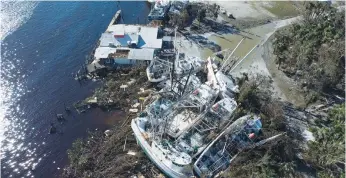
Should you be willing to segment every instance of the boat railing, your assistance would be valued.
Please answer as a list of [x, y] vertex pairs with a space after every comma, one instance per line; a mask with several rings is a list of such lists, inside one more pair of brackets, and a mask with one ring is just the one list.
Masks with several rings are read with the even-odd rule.
[[193, 127], [200, 133], [206, 132], [207, 131], [212, 130], [218, 128], [214, 125], [209, 124], [211, 123], [205, 122], [207, 120], [201, 119], [201, 121]]
[[208, 169], [208, 174], [211, 175], [215, 172], [219, 170], [222, 167], [227, 164], [228, 160], [226, 157], [227, 156], [223, 156], [221, 157], [210, 166], [210, 169]]

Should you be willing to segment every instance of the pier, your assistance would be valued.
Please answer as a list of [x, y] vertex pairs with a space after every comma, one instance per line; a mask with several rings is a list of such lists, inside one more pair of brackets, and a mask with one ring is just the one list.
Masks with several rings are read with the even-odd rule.
[[109, 26], [117, 24], [118, 21], [121, 16], [121, 10], [118, 10], [112, 19], [109, 25], [108, 24], [108, 28]]

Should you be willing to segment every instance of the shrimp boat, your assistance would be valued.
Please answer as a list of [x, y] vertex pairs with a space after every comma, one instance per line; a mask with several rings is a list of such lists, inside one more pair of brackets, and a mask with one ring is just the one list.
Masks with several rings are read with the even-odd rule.
[[174, 71], [173, 75], [175, 75], [178, 77], [183, 77], [189, 74], [190, 72], [195, 73], [201, 70], [205, 63], [205, 61], [200, 58], [194, 56], [190, 56], [180, 55], [178, 52], [176, 55], [176, 60], [162, 59], [158, 57], [154, 57], [150, 64], [149, 65], [146, 70], [148, 81], [153, 82], [159, 82], [170, 79], [171, 72], [174, 67]]
[[[132, 120], [131, 125], [133, 131], [138, 143], [147, 155], [156, 166], [162, 170], [167, 176], [177, 178], [190, 177], [194, 176], [193, 169], [192, 157], [175, 144], [174, 140], [180, 136], [183, 132], [187, 130], [199, 120], [205, 114], [200, 107], [214, 99], [218, 93], [206, 85], [203, 84], [194, 91], [185, 95], [182, 100], [177, 101], [176, 103], [170, 106], [167, 106], [166, 102], [153, 102], [143, 114]], [[200, 104], [192, 102], [201, 102]], [[163, 109], [169, 107], [171, 109]]]
[[[232, 115], [237, 106], [235, 100], [231, 98], [226, 98], [216, 101], [219, 95], [220, 91], [213, 77], [214, 81], [208, 81], [202, 84], [195, 81], [194, 77], [189, 75], [182, 78], [182, 81], [189, 81], [190, 85], [182, 87], [186, 90], [179, 98], [172, 102], [167, 102], [161, 98], [148, 105], [146, 110], [131, 122], [131, 126], [138, 143], [147, 155], [156, 166], [169, 177], [180, 178], [194, 177], [193, 169], [194, 161], [199, 157], [197, 157], [217, 136], [232, 119]], [[178, 93], [179, 87], [173, 87], [170, 93]], [[167, 90], [174, 85], [168, 84], [167, 88], [162, 89], [163, 93], [167, 93]]]
[[154, 20], [163, 20], [167, 13], [171, 5], [171, 2], [167, 0], [161, 0], [153, 1], [151, 0], [148, 2], [153, 3], [154, 3], [153, 7], [150, 12], [148, 16], [148, 19], [149, 21]]
[[[132, 120], [131, 126], [135, 134], [138, 143], [151, 160], [167, 177], [180, 178], [194, 177], [193, 168], [194, 160], [196, 160], [196, 156], [204, 150], [212, 140], [216, 138], [218, 131], [224, 123], [229, 122], [230, 115], [232, 114], [236, 107], [236, 102], [232, 99], [229, 98], [221, 100], [213, 105], [201, 118], [186, 113], [180, 112], [174, 117], [168, 116], [171, 120], [171, 122], [182, 122], [181, 127], [175, 127], [178, 125], [170, 124], [163, 126], [164, 119], [160, 121], [162, 126], [166, 127], [166, 133], [162, 133], [158, 131], [155, 134], [155, 129], [160, 130], [160, 124], [156, 124], [153, 128], [148, 115], [136, 118], [137, 119]], [[186, 114], [193, 117], [188, 117], [182, 114]], [[195, 123], [189, 123], [189, 121]]]
[[174, 51], [167, 53], [163, 49], [163, 53], [154, 57], [151, 61], [146, 70], [148, 81], [153, 82], [161, 82], [173, 77], [179, 78], [196, 73], [201, 70], [202, 70], [206, 63], [206, 61], [198, 57], [185, 55], [184, 53], [179, 53], [179, 49], [176, 49], [175, 41], [176, 39], [176, 28], [175, 30], [174, 45], [174, 49], [169, 49]]
[[240, 118], [233, 123], [222, 133], [205, 149], [201, 155], [197, 160], [194, 165], [194, 169], [197, 174], [201, 177], [212, 177], [222, 169], [226, 169], [237, 154], [243, 148], [250, 144], [256, 135], [260, 134], [261, 129], [262, 125], [260, 119], [260, 118], [248, 115]]
[[269, 141], [271, 141], [283, 135], [283, 133], [261, 140], [262, 132], [262, 123], [260, 117], [253, 115], [247, 115], [238, 119], [229, 126], [207, 147], [202, 153], [196, 161], [194, 165], [194, 170], [199, 177], [213, 177], [222, 171], [227, 169], [231, 165], [232, 161], [236, 158], [239, 153], [245, 149], [249, 149], [263, 144]]
[[[213, 64], [213, 60], [209, 57], [206, 61], [201, 62], [196, 58], [181, 58], [178, 52], [173, 61], [165, 60], [157, 60], [162, 66], [154, 66], [158, 63], [153, 63], [147, 71], [148, 78], [152, 80], [161, 81], [165, 86], [159, 93], [164, 96], [159, 98], [147, 106], [144, 112], [131, 121], [131, 127], [138, 143], [149, 158], [166, 176], [173, 178], [204, 177], [213, 177], [229, 167], [230, 164], [242, 150], [254, 147], [276, 138], [281, 135], [277, 135], [261, 141], [262, 125], [260, 118], [255, 115], [250, 115], [244, 116], [234, 121], [234, 112], [237, 106], [237, 102], [233, 99], [234, 93], [238, 92], [238, 88], [230, 77], [223, 72], [229, 73], [221, 67], [219, 71]], [[207, 69], [207, 82], [203, 83], [194, 79], [194, 72], [204, 69]], [[162, 71], [157, 75], [153, 74], [159, 70]], [[167, 80], [170, 76], [170, 82]]]

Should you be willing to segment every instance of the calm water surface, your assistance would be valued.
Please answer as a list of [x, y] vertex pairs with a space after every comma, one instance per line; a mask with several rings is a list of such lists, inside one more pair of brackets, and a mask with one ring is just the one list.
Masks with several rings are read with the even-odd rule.
[[[2, 177], [58, 177], [67, 161], [66, 151], [77, 137], [85, 137], [88, 129], [92, 130], [96, 128], [106, 129], [115, 124], [119, 118], [123, 117], [122, 112], [105, 113], [98, 110], [94, 110], [80, 115], [74, 112], [68, 116], [64, 111], [64, 103], [70, 107], [73, 103], [90, 95], [98, 83], [90, 82], [81, 86], [74, 80], [72, 76], [84, 62], [86, 57], [91, 51], [101, 34], [106, 28], [118, 8], [122, 9], [124, 22], [128, 24], [137, 23], [146, 23], [146, 19], [149, 9], [146, 2], [131, 2], [74, 2], [1, 2], [1, 31], [0, 35], [1, 41], [1, 83], [0, 98], [2, 103], [0, 109], [1, 173]], [[55, 123], [60, 134], [48, 135], [50, 123]], [[64, 113], [67, 123], [59, 124], [54, 116], [58, 113]], [[36, 171], [29, 171], [34, 166]]]

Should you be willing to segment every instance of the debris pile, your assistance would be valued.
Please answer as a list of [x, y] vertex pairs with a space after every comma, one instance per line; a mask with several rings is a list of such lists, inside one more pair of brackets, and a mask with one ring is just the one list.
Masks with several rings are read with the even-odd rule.
[[141, 92], [143, 90], [147, 90], [151, 88], [152, 84], [147, 81], [147, 77], [145, 73], [145, 67], [139, 66], [140, 67], [125, 68], [118, 70], [108, 74], [105, 78], [105, 82], [103, 86], [95, 90], [94, 94], [82, 101], [80, 101], [74, 105], [78, 112], [85, 112], [85, 110], [94, 107], [99, 107], [106, 110], [117, 109], [121, 109], [127, 111], [130, 109], [133, 109], [131, 111], [140, 109], [141, 102], [140, 100], [140, 96], [143, 96]]
[[157, 168], [150, 162], [137, 144], [135, 139], [129, 126], [122, 126], [124, 127], [119, 127], [108, 130], [107, 134], [103, 133], [99, 131], [91, 132], [87, 140], [83, 141], [79, 140], [73, 144], [72, 148], [67, 152], [70, 160], [70, 165], [64, 169], [63, 177], [103, 177], [104, 174], [108, 177], [156, 177], [163, 176]]

